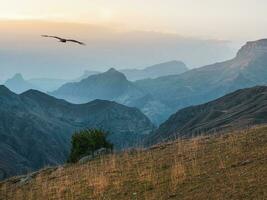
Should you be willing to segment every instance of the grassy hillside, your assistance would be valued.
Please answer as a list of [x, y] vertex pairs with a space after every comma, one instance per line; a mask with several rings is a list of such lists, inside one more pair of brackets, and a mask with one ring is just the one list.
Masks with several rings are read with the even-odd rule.
[[50, 199], [130, 199], [234, 199], [267, 199], [267, 127], [260, 127], [240, 132], [234, 132], [221, 136], [213, 136], [187, 140], [181, 140], [152, 147], [151, 149], [142, 151], [132, 151], [111, 155], [97, 159], [86, 164], [71, 165], [55, 168], [48, 168], [32, 175], [28, 180], [24, 177], [16, 177], [0, 183], [0, 199], [19, 199], [23, 200]]
[[251, 88], [241, 89], [213, 101], [208, 102], [204, 104], [188, 107], [180, 110], [174, 114], [165, 122], [152, 134], [148, 136], [146, 143], [151, 144], [155, 144], [175, 138], [188, 138], [204, 134], [210, 134], [232, 130], [244, 129], [244, 127], [249, 127], [257, 125], [266, 124], [267, 122], [267, 86], [257, 86]]

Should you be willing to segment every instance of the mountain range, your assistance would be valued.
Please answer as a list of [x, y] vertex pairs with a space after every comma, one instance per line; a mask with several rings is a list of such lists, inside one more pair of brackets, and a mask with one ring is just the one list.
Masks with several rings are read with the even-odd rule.
[[103, 73], [90, 76], [87, 78], [79, 82], [74, 82], [68, 83], [64, 85], [57, 90], [48, 94], [50, 94], [58, 98], [61, 98], [73, 103], [83, 103], [91, 101], [95, 99], [99, 99], [115, 101], [124, 105], [133, 107], [137, 107], [152, 120], [155, 124], [159, 124], [163, 119], [162, 117], [167, 111], [170, 112], [167, 107], [160, 102], [153, 98], [137, 86], [132, 82], [127, 80], [126, 76], [122, 73], [118, 71], [113, 68]]
[[150, 78], [157, 78], [163, 76], [171, 75], [175, 75], [183, 73], [187, 71], [188, 71], [188, 69], [186, 65], [183, 62], [174, 60], [175, 61], [171, 61], [158, 64], [147, 67], [143, 69], [130, 69], [118, 70], [121, 72], [126, 76], [128, 80], [133, 81]]
[[19, 95], [12, 92], [4, 86], [0, 86], [0, 158], [0, 172], [1, 178], [24, 173], [49, 165], [56, 165], [64, 162], [69, 152], [71, 135], [78, 130], [86, 128], [100, 128], [110, 133], [108, 139], [114, 144], [116, 149], [126, 148], [139, 145], [142, 139], [154, 129], [154, 126], [147, 117], [135, 108], [130, 108], [113, 102], [101, 100], [95, 100], [89, 103], [79, 105], [71, 104], [63, 100], [59, 100], [38, 91], [30, 90]]
[[[22, 93], [29, 86], [20, 75], [15, 75], [15, 80], [19, 80], [20, 86], [16, 91], [19, 95], [12, 92], [2, 85], [0, 88], [0, 157], [0, 177], [5, 177], [37, 169], [46, 165], [54, 165], [64, 162], [68, 153], [71, 134], [76, 130], [93, 127], [100, 128], [111, 132], [109, 138], [115, 145], [117, 149], [132, 147], [139, 143], [145, 138], [151, 143], [156, 143], [174, 137], [190, 137], [204, 133], [219, 132], [223, 129], [244, 127], [257, 124], [266, 123], [266, 95], [267, 73], [267, 39], [249, 42], [240, 49], [235, 58], [227, 61], [187, 71], [177, 75], [172, 75], [135, 81], [129, 81], [123, 73], [112, 68], [105, 72], [92, 75], [78, 82], [67, 83], [49, 94], [65, 100], [60, 100], [38, 91], [32, 90]], [[153, 124], [158, 125], [167, 120], [156, 131]], [[5, 83], [11, 87], [14, 83], [12, 79]], [[240, 90], [238, 89], [253, 87], [255, 88]], [[254, 87], [260, 85], [263, 87]]]
[[[33, 78], [35, 79], [30, 79], [26, 81], [28, 82], [36, 87], [40, 88], [39, 90], [43, 91], [44, 92], [53, 91], [57, 89], [64, 84], [68, 82], [68, 80], [62, 79], [43, 78]], [[24, 91], [26, 91], [30, 89], [35, 89], [33, 88], [28, 88], [28, 89]]]
[[[85, 70], [81, 76], [71, 81], [72, 82], [79, 82], [84, 79], [88, 78], [89, 76], [101, 73], [100, 71]], [[63, 85], [62, 83], [61, 87]], [[57, 90], [59, 88], [58, 86]], [[52, 91], [54, 90], [49, 90]]]
[[[98, 74], [103, 73], [99, 71], [85, 70], [81, 76], [77, 78], [70, 80], [63, 79], [41, 78], [35, 78], [27, 80], [23, 78], [22, 74], [18, 73], [4, 83], [8, 88], [16, 93], [21, 93], [26, 91], [30, 89], [37, 89], [44, 92], [50, 92], [56, 90], [60, 87], [66, 83], [71, 82], [79, 82], [89, 77], [89, 76]], [[164, 75], [179, 74], [184, 72], [188, 70], [188, 69], [184, 63], [180, 61], [171, 61], [159, 64], [158, 64], [142, 69], [129, 69], [121, 70], [119, 71], [126, 75], [127, 79], [132, 80], [138, 80], [146, 78], [154, 78], [159, 77]]]
[[163, 76], [158, 78], [140, 80], [133, 82], [129, 81], [125, 75], [113, 69], [103, 73], [91, 76], [78, 83], [72, 83], [66, 84], [51, 94], [59, 98], [62, 98], [74, 103], [86, 102], [98, 98], [108, 100], [112, 100], [125, 105], [137, 107], [153, 121], [157, 125], [167, 120], [169, 116], [178, 110], [192, 105], [196, 105], [213, 100], [233, 91], [244, 88], [267, 84], [267, 39], [263, 39], [257, 41], [249, 42], [239, 50], [235, 58], [227, 61], [206, 66], [186, 71], [183, 73], [176, 75]]
[[39, 88], [33, 84], [25, 80], [21, 74], [19, 73], [17, 73], [11, 78], [7, 80], [4, 84], [7, 87], [14, 92], [18, 94], [19, 94], [26, 91], [30, 89], [35, 89], [37, 90], [41, 88]]
[[19, 72], [12, 77], [6, 81], [5, 81], [4, 85], [12, 91], [18, 94], [25, 92], [28, 90], [32, 89], [37, 90], [44, 92], [52, 91], [57, 89], [65, 83], [69, 81], [67, 80], [61, 79], [41, 78], [37, 78], [26, 80], [24, 78]]
[[249, 42], [239, 50], [236, 57], [231, 60], [202, 67], [188, 71], [179, 75], [167, 76], [154, 79], [148, 79], [135, 82], [135, 85], [150, 95], [155, 99], [161, 102], [170, 108], [170, 110], [175, 111], [188, 106], [204, 103], [215, 99], [235, 90], [260, 85], [267, 85], [267, 39], [263, 39], [257, 41]]
[[241, 89], [226, 95], [218, 99], [201, 105], [193, 106], [179, 110], [178, 112], [174, 114], [153, 133], [148, 137], [147, 142], [150, 143], [157, 143], [169, 139], [198, 136], [204, 134], [208, 134], [219, 133], [223, 131], [229, 131], [229, 129], [236, 130], [256, 125], [267, 124], [267, 86], [257, 86], [246, 89]]

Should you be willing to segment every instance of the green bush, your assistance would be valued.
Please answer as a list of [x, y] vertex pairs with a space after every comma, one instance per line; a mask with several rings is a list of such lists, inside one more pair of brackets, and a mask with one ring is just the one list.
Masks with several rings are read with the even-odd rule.
[[74, 133], [71, 143], [72, 145], [70, 154], [68, 160], [66, 161], [70, 163], [74, 163], [76, 162], [83, 157], [88, 155], [92, 155], [94, 151], [95, 151], [101, 148], [113, 149], [113, 145], [107, 141], [107, 135], [108, 134], [103, 131], [96, 129], [87, 129]]

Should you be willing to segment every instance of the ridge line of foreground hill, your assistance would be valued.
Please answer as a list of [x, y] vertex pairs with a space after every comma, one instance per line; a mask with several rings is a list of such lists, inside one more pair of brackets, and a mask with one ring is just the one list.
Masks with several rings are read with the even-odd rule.
[[241, 131], [232, 132], [222, 135], [201, 137], [192, 139], [178, 140], [168, 143], [158, 145], [146, 150], [134, 150], [126, 152], [104, 156], [84, 164], [77, 164], [45, 169], [29, 176], [19, 177], [15, 177], [0, 183], [0, 199], [33, 199], [37, 200], [48, 199], [153, 199], [245, 199], [267, 199], [267, 193], [266, 189], [267, 183], [267, 126], [260, 126]]
[[212, 101], [199, 105], [195, 105], [179, 110], [175, 113], [147, 138], [145, 143], [149, 144], [158, 143], [167, 140], [172, 140], [175, 138], [193, 137], [204, 134], [215, 134], [219, 132], [228, 132], [232, 130], [238, 130], [256, 125], [262, 125], [267, 123], [267, 86], [256, 86], [250, 88], [240, 89], [234, 92], [230, 93]]

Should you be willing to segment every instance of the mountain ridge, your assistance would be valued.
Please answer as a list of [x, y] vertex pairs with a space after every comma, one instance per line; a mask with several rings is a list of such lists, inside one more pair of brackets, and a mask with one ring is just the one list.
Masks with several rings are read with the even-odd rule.
[[65, 162], [69, 151], [71, 135], [78, 130], [88, 128], [100, 128], [110, 133], [108, 139], [114, 144], [116, 149], [128, 148], [137, 145], [143, 140], [144, 136], [151, 132], [154, 126], [146, 116], [136, 108], [130, 108], [114, 102], [102, 100], [97, 100], [80, 105], [76, 104], [72, 104], [64, 100], [58, 100], [42, 92], [34, 90], [30, 90], [19, 95], [12, 92], [4, 86], [0, 86], [0, 155], [1, 159], [0, 164], [0, 170], [6, 177], [19, 174], [38, 169], [47, 165], [57, 165]]
[[[169, 109], [165, 105], [153, 98], [138, 87], [132, 82], [128, 80], [124, 74], [120, 72], [113, 68], [112, 68], [105, 72], [90, 76], [82, 81], [75, 83], [67, 83], [57, 90], [48, 94], [50, 94], [58, 98], [61, 98], [73, 103], [84, 103], [96, 99], [100, 99], [112, 101], [115, 101], [121, 104], [132, 107], [138, 107], [142, 112], [148, 116], [153, 123], [158, 124], [162, 121], [162, 113], [165, 113]], [[155, 109], [155, 105], [158, 106], [159, 110]]]
[[[230, 60], [209, 65], [195, 69], [190, 70], [180, 75], [167, 76], [154, 79], [149, 79], [137, 81], [134, 83], [140, 88], [141, 88], [148, 93], [154, 98], [169, 106], [173, 110], [178, 110], [189, 106], [204, 103], [213, 100], [233, 91], [244, 88], [251, 87], [258, 85], [267, 85], [267, 48], [265, 48], [266, 40], [258, 40], [260, 41], [250, 42], [243, 46], [238, 52], [236, 57]], [[245, 52], [249, 52], [252, 57], [247, 57]], [[261, 49], [259, 54], [257, 49]]]
[[181, 61], [173, 60], [171, 61], [165, 62], [149, 66], [143, 69], [123, 69], [118, 71], [120, 71], [123, 73], [124, 73], [128, 80], [133, 81], [149, 78], [158, 78], [156, 77], [171, 75], [184, 73], [184, 72], [188, 71], [188, 70], [187, 66]]
[[30, 89], [39, 89], [39, 88], [27, 81], [26, 81], [20, 73], [15, 74], [12, 78], [11, 78], [7, 80], [4, 84], [4, 85], [14, 92], [18, 94], [19, 94], [26, 91]]
[[264, 124], [267, 124], [267, 86], [258, 86], [251, 88], [241, 89], [210, 102], [204, 104], [188, 107], [180, 110], [174, 114], [155, 131], [152, 135], [147, 138], [147, 143], [152, 142], [153, 143], [168, 139], [179, 137], [192, 137], [202, 135], [203, 133], [208, 134], [217, 133], [231, 129], [237, 130], [238, 129], [243, 129], [246, 127]]
[[[180, 74], [176, 75], [163, 76], [158, 78], [140, 80], [133, 82], [130, 81], [124, 76], [118, 85], [109, 83], [109, 79], [113, 80], [111, 76], [107, 76], [106, 72], [89, 77], [81, 82], [76, 84], [76, 89], [70, 86], [74, 84], [66, 85], [66, 94], [60, 95], [62, 88], [51, 94], [57, 97], [65, 99], [75, 103], [85, 102], [96, 98], [110, 100], [129, 106], [137, 107], [153, 121], [157, 126], [169, 118], [169, 116], [178, 110], [189, 106], [201, 104], [223, 96], [228, 93], [232, 92], [239, 89], [251, 87], [258, 85], [267, 85], [267, 55], [266, 40], [258, 40], [260, 41], [248, 42], [238, 51], [235, 58], [226, 61], [213, 64], [190, 70]], [[96, 80], [91, 77], [101, 77], [106, 76], [107, 77], [99, 81], [102, 83], [95, 84]], [[113, 94], [108, 96], [107, 94]], [[125, 85], [123, 90], [123, 85]]]

